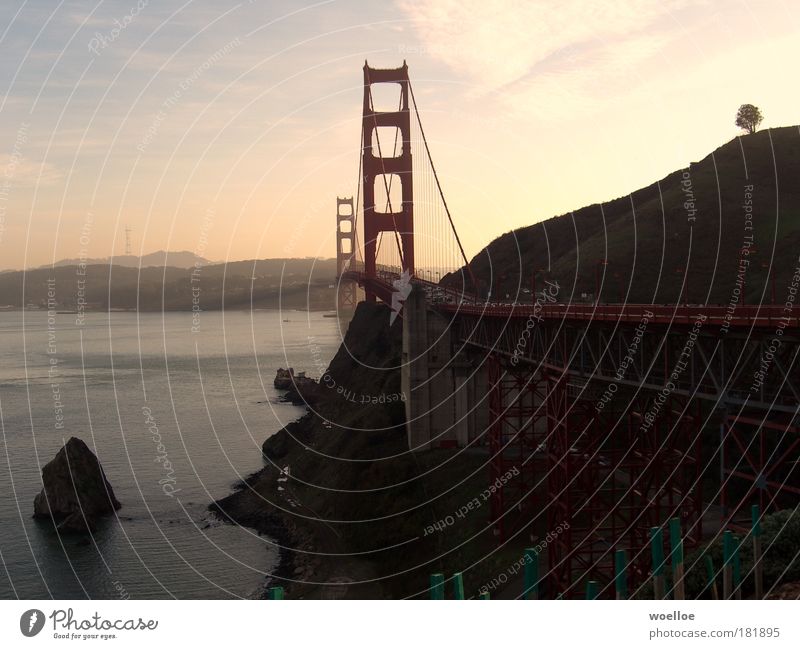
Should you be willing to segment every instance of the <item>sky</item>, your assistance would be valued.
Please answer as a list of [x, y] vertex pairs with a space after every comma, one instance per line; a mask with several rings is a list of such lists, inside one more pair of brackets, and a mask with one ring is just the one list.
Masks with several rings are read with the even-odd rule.
[[335, 255], [335, 198], [356, 193], [361, 120], [362, 66], [397, 67], [406, 61], [437, 170], [458, 230], [469, 257], [501, 233], [588, 205], [625, 195], [699, 159], [738, 134], [733, 118], [740, 103], [759, 105], [766, 127], [800, 124], [800, 89], [794, 70], [800, 57], [800, 4], [792, 0], [710, 2], [702, 0], [528, 1], [462, 0], [360, 2], [339, 0], [245, 0], [241, 2], [128, 0], [100, 1], [2, 0], [0, 14], [0, 269], [33, 267], [80, 255], [103, 257], [124, 254], [127, 226], [134, 255], [161, 250], [188, 250], [213, 261]]

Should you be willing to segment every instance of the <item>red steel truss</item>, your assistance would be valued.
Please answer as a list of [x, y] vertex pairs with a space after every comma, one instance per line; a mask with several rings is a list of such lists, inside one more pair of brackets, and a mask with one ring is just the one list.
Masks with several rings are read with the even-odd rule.
[[650, 395], [628, 398], [618, 395], [620, 408], [595, 409], [598, 396], [564, 371], [511, 364], [496, 354], [488, 359], [490, 424], [489, 435], [491, 485], [503, 485], [492, 493], [491, 521], [501, 541], [535, 521], [537, 512], [546, 512], [546, 525], [529, 532], [552, 538], [547, 547], [549, 569], [548, 580], [552, 593], [576, 594], [590, 578], [604, 584], [613, 583], [614, 550], [625, 549], [629, 558], [631, 587], [644, 581], [650, 568], [649, 529], [667, 524], [672, 517], [681, 518], [686, 547], [696, 546], [701, 539], [700, 406], [681, 396], [667, 395], [654, 417], [653, 399]]
[[[564, 529], [548, 546], [550, 580], [554, 592], [568, 596], [580, 591], [590, 579], [605, 585], [613, 583], [615, 550], [626, 550], [630, 564], [628, 572], [631, 588], [644, 580], [650, 567], [649, 530], [654, 527], [666, 526], [671, 518], [680, 517], [686, 547], [697, 546], [702, 536], [700, 413], [698, 404], [676, 395], [666, 395], [655, 412], [653, 395], [616, 395], [617, 407], [595, 408], [599, 396], [564, 372], [551, 374], [548, 401], [548, 530]], [[612, 589], [605, 589], [604, 594], [613, 595]]]
[[[495, 533], [503, 540], [507, 530], [519, 528], [521, 522], [529, 522], [537, 504], [542, 511], [545, 504], [541, 500], [541, 489], [537, 491], [537, 481], [540, 485], [544, 479], [546, 424], [546, 382], [541, 373], [531, 372], [529, 367], [515, 367], [493, 354], [487, 358], [488, 367], [489, 401], [489, 440], [491, 475], [491, 483], [495, 488], [491, 495], [491, 519]], [[534, 500], [535, 494], [539, 496], [539, 503]]]
[[720, 491], [720, 502], [723, 516], [731, 527], [750, 530], [750, 505], [759, 504], [762, 514], [784, 508], [795, 508], [800, 498], [800, 427], [789, 414], [767, 412], [761, 416], [756, 413], [725, 414], [722, 423], [722, 483]]

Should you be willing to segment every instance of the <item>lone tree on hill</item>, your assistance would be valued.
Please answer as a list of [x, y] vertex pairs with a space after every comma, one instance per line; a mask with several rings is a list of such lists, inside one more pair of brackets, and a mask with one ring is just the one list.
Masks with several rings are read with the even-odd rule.
[[763, 118], [759, 108], [751, 104], [744, 104], [739, 107], [736, 117], [735, 125], [751, 134], [755, 133]]

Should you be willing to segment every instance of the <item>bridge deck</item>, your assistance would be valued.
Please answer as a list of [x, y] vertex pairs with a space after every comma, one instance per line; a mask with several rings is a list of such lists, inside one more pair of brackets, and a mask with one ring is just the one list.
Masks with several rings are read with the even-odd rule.
[[[544, 320], [569, 320], [638, 323], [647, 318], [649, 322], [670, 325], [692, 324], [704, 317], [704, 324], [743, 329], [751, 328], [784, 330], [800, 327], [800, 305], [738, 305], [734, 307], [725, 305], [676, 304], [595, 304], [573, 303], [525, 304], [482, 301], [474, 296], [414, 277], [412, 283], [423, 288], [428, 293], [432, 308], [450, 313], [496, 318], [528, 318], [532, 316]], [[367, 277], [363, 271], [351, 270], [343, 274], [344, 278], [358, 283], [363, 286], [369, 284], [378, 289], [376, 294], [391, 304], [389, 296], [394, 292], [393, 282], [399, 280], [399, 274], [387, 271], [378, 272], [375, 277]]]

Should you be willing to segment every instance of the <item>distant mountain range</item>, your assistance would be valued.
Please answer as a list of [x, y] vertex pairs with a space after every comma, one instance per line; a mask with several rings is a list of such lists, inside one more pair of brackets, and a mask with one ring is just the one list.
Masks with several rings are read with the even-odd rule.
[[[172, 264], [187, 258], [171, 253], [161, 253], [161, 263], [138, 266], [138, 257], [132, 267], [116, 263], [120, 258], [115, 257], [111, 265], [108, 260], [82, 267], [67, 260], [53, 269], [49, 266], [23, 271], [7, 271], [0, 274], [0, 309], [27, 308], [51, 308], [67, 311], [83, 308], [89, 311], [115, 309], [149, 311], [176, 310], [217, 310], [224, 309], [275, 308], [322, 310], [335, 309], [336, 259], [272, 259], [250, 260], [194, 266], [194, 262], [183, 269]], [[146, 257], [157, 260], [159, 252]]]
[[[116, 266], [134, 268], [159, 266], [157, 267], [192, 268], [198, 263], [204, 266], [211, 263], [210, 260], [200, 257], [189, 251], [170, 251], [161, 250], [141, 256], [124, 255], [102, 258], [91, 258], [84, 260], [85, 265], [112, 264]], [[78, 265], [83, 260], [76, 258], [61, 259], [53, 265], [57, 267]], [[52, 267], [48, 264], [38, 268]]]

